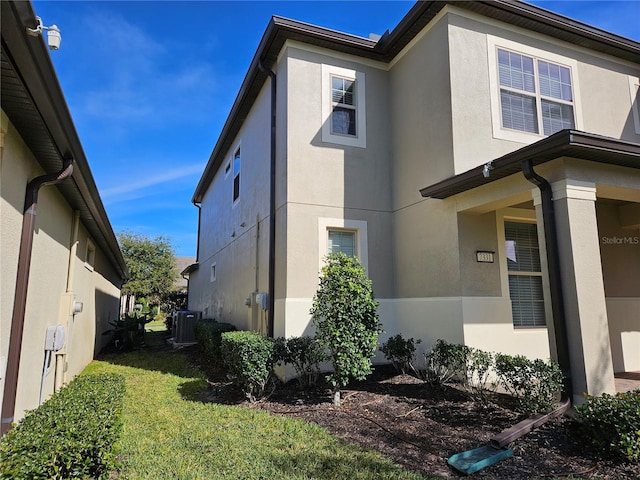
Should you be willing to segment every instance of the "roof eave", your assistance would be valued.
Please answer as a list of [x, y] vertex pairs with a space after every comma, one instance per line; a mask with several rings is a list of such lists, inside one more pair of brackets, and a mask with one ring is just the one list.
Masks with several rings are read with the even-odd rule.
[[233, 137], [239, 130], [246, 117], [255, 98], [250, 93], [258, 94], [268, 75], [260, 70], [260, 62], [266, 68], [272, 68], [275, 64], [279, 53], [286, 40], [290, 39], [304, 41], [315, 39], [313, 43], [347, 53], [364, 56], [372, 55], [382, 60], [382, 54], [375, 52], [377, 42], [367, 39], [281, 17], [273, 16], [270, 21], [256, 51], [228, 116], [193, 195], [192, 200], [193, 204], [201, 203], [206, 192], [212, 180], [222, 161], [221, 157], [230, 146]]
[[378, 42], [281, 17], [272, 17], [260, 42], [229, 115], [193, 195], [192, 203], [201, 203], [216, 172], [222, 163], [222, 156], [230, 147], [230, 143], [238, 132], [255, 99], [250, 93], [258, 94], [267, 77], [258, 67], [261, 59], [268, 69], [273, 66], [282, 47], [288, 38], [317, 45], [333, 50], [383, 62], [390, 62], [445, 6], [450, 5], [515, 24], [527, 29], [548, 35], [630, 61], [640, 63], [640, 43], [605, 31], [535, 6], [515, 0], [447, 1], [419, 1], [414, 5], [391, 33], [387, 32]]
[[445, 199], [457, 194], [479, 187], [520, 172], [522, 162], [531, 161], [534, 166], [542, 164], [558, 158], [565, 157], [582, 158], [588, 160], [615, 165], [640, 169], [640, 145], [635, 143], [575, 130], [562, 130], [544, 139], [491, 161], [490, 177], [485, 178], [483, 174], [484, 164], [457, 175], [450, 177], [420, 190], [421, 195], [428, 198]]
[[[74, 170], [71, 181], [75, 186], [91, 215], [82, 219], [85, 226], [94, 222], [96, 228], [91, 228], [103, 237], [95, 239], [104, 249], [109, 260], [123, 280], [128, 279], [128, 272], [121, 251], [105, 210], [75, 127], [46, 45], [42, 36], [32, 37], [25, 33], [24, 28], [36, 26], [35, 12], [30, 2], [16, 1], [2, 2], [2, 36], [10, 52], [15, 67], [20, 73], [31, 98], [35, 104], [41, 118], [47, 129], [59, 155], [59, 164], [62, 165], [62, 158], [74, 158]], [[69, 185], [67, 180], [56, 187], [72, 206], [75, 200], [69, 197]]]

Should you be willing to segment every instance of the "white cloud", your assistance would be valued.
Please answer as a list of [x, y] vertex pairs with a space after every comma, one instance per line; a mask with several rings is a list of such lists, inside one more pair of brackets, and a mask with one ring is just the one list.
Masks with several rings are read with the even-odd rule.
[[146, 177], [140, 178], [136, 180], [100, 190], [102, 199], [107, 203], [112, 203], [146, 196], [145, 190], [163, 184], [170, 183], [182, 178], [200, 174], [203, 172], [204, 165], [200, 164], [196, 164], [174, 169], [161, 171], [154, 175]]

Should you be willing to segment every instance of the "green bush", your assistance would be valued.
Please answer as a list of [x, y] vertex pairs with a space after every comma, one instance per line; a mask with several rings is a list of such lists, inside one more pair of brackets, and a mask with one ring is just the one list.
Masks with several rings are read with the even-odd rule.
[[127, 351], [138, 348], [144, 345], [145, 325], [153, 320], [150, 311], [150, 307], [146, 304], [137, 304], [134, 309], [129, 312], [116, 321], [110, 321], [109, 323], [113, 328], [105, 331], [102, 335], [113, 335], [113, 343], [116, 349], [120, 351]]
[[430, 352], [425, 355], [426, 370], [421, 376], [429, 383], [440, 386], [450, 381], [457, 381], [462, 388], [473, 401], [484, 404], [488, 401], [488, 393], [495, 390], [490, 380], [494, 363], [493, 354], [485, 351], [464, 345], [456, 344], [451, 344], [443, 340], [438, 340]]
[[237, 330], [234, 325], [227, 323], [219, 323], [212, 319], [203, 319], [196, 323], [194, 330], [196, 340], [205, 356], [210, 360], [215, 360], [220, 359], [221, 352], [220, 354], [221, 337], [223, 333]]
[[374, 299], [371, 282], [357, 259], [341, 253], [329, 255], [323, 268], [318, 290], [314, 296], [312, 308], [310, 312], [316, 327], [317, 340], [322, 347], [328, 350], [333, 369], [332, 373], [327, 376], [327, 380], [332, 387], [334, 404], [340, 404], [340, 389], [348, 384], [350, 379], [362, 380], [371, 373], [371, 359], [375, 354], [381, 327], [377, 314], [378, 303]]
[[318, 379], [320, 371], [319, 363], [327, 359], [323, 349], [313, 337], [309, 336], [303, 336], [301, 337], [292, 337], [288, 339], [280, 337], [275, 340], [274, 349], [274, 363], [283, 363], [292, 365], [296, 372], [298, 380], [302, 386], [308, 386], [315, 385]]
[[27, 413], [21, 422], [0, 440], [0, 479], [34, 479], [109, 478], [109, 472], [115, 467], [113, 446], [121, 431], [121, 416], [125, 386], [123, 376], [111, 374], [79, 376], [38, 408]]
[[466, 365], [469, 349], [466, 345], [451, 344], [443, 340], [439, 339], [429, 352], [425, 354], [425, 369], [420, 375], [424, 380], [433, 385], [440, 386], [454, 379], [460, 379], [466, 376]]
[[598, 396], [587, 396], [586, 402], [580, 406], [576, 407], [579, 419], [582, 423], [582, 427], [585, 437], [598, 448], [615, 456], [635, 461], [640, 460], [640, 388], [633, 391], [613, 395], [605, 394]]
[[257, 332], [241, 331], [223, 333], [220, 350], [227, 373], [232, 382], [241, 388], [250, 401], [254, 401], [263, 395], [273, 372], [274, 354], [274, 344], [273, 340]]
[[400, 372], [404, 374], [416, 371], [413, 365], [416, 349], [415, 345], [421, 343], [420, 338], [416, 341], [412, 338], [405, 340], [400, 333], [391, 337], [390, 337], [387, 342], [383, 343], [380, 349], [384, 354], [386, 359], [392, 362], [393, 366]]
[[468, 394], [475, 402], [485, 404], [488, 402], [488, 393], [494, 391], [495, 387], [490, 381], [494, 366], [494, 358], [493, 354], [482, 350], [470, 347], [467, 352], [465, 373], [462, 379], [465, 390]]
[[531, 360], [521, 355], [512, 356], [504, 354], [496, 354], [495, 361], [495, 369], [500, 383], [506, 391], [517, 399], [521, 410], [527, 413], [535, 413], [549, 411], [553, 408], [562, 389], [563, 381], [563, 375], [557, 363], [550, 361], [546, 362], [540, 359]]

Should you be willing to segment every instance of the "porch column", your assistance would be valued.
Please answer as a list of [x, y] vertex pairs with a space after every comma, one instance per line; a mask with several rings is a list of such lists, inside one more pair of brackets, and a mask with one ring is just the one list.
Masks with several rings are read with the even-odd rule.
[[574, 402], [578, 404], [583, 403], [585, 392], [595, 396], [604, 393], [615, 393], [615, 386], [600, 254], [599, 239], [595, 206], [596, 192], [595, 184], [568, 179], [556, 182], [552, 184], [557, 233], [559, 241], [559, 254], [572, 376]]

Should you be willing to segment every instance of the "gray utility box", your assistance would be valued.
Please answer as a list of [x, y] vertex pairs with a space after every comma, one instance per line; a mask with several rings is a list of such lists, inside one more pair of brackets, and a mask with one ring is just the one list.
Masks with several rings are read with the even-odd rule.
[[174, 342], [178, 344], [183, 343], [196, 343], [195, 332], [195, 325], [201, 318], [203, 312], [197, 311], [190, 311], [178, 311], [173, 313], [173, 322], [172, 335], [174, 338]]

